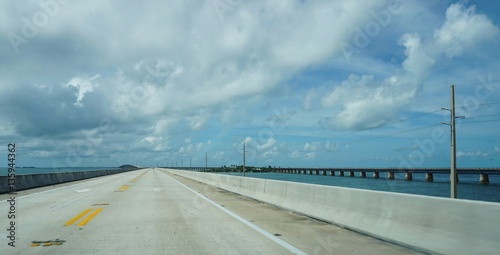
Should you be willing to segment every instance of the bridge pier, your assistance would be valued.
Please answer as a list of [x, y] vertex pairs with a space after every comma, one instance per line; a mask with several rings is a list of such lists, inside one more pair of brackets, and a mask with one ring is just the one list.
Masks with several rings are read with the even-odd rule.
[[479, 182], [482, 184], [489, 184], [489, 178], [488, 174], [484, 174], [482, 173], [480, 174], [480, 178]]
[[[387, 171], [387, 179], [392, 180], [396, 179], [396, 173], [401, 174], [405, 174], [405, 180], [409, 181], [413, 181], [413, 173], [421, 174], [425, 173], [425, 182], [434, 182], [434, 174], [444, 174], [449, 173], [449, 168], [401, 168], [397, 169], [391, 168], [347, 168], [347, 170], [340, 170], [343, 168], [276, 168], [271, 169], [272, 172], [277, 173], [296, 174], [332, 176], [336, 176], [335, 171], [338, 171], [338, 176], [345, 177], [343, 176], [356, 177], [358, 171], [360, 178], [367, 178], [367, 173], [373, 176], [373, 179], [380, 179], [380, 171], [383, 175]], [[458, 169], [456, 181], [459, 182], [459, 174], [466, 174], [479, 175], [479, 184], [490, 184], [489, 174], [500, 175], [500, 168], [492, 169], [469, 168], [467, 169]], [[177, 169], [191, 170], [203, 172], [218, 170], [218, 168], [181, 167]], [[369, 173], [373, 171], [373, 174]], [[451, 180], [451, 174], [450, 176], [450, 182]]]
[[412, 181], [412, 173], [410, 172], [406, 172], [405, 176], [405, 180], [408, 181]]
[[428, 182], [433, 182], [434, 178], [433, 180], [433, 173], [431, 173], [427, 172], [425, 176], [425, 180]]
[[394, 180], [395, 178], [394, 172], [389, 171], [387, 177], [389, 180]]

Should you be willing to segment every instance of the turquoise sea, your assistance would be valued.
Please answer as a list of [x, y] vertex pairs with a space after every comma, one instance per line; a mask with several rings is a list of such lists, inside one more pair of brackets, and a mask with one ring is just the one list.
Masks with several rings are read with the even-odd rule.
[[[449, 175], [439, 174], [434, 174], [434, 182], [425, 182], [425, 174], [413, 174], [413, 181], [406, 181], [403, 174], [396, 174], [395, 180], [388, 180], [380, 173], [380, 179], [376, 179], [369, 177], [367, 172], [367, 178], [333, 176], [296, 174], [276, 173], [251, 173], [246, 173], [246, 177], [262, 178], [267, 179], [315, 184], [333, 186], [363, 189], [402, 193], [442, 197], [450, 197], [450, 188]], [[457, 186], [458, 199], [464, 199], [494, 202], [500, 202], [500, 175], [489, 175], [490, 184], [486, 185], [479, 184], [479, 175], [459, 175], [459, 182]], [[242, 176], [242, 173], [224, 173], [231, 175]]]
[[[78, 167], [72, 168], [66, 167], [56, 168], [42, 167], [38, 168], [28, 167], [16, 167], [15, 170], [16, 175], [27, 174], [47, 173], [64, 172], [83, 171], [104, 170], [115, 169], [119, 169], [116, 167]], [[7, 176], [8, 174], [8, 168], [2, 167], [0, 167], [0, 176]]]
[[[323, 185], [354, 188], [421, 195], [443, 197], [450, 197], [450, 188], [449, 175], [439, 174], [434, 174], [434, 182], [426, 182], [424, 174], [413, 174], [413, 181], [406, 181], [403, 174], [396, 174], [395, 180], [389, 180], [385, 178], [385, 175], [381, 174], [379, 179], [375, 179], [367, 176], [367, 178], [353, 177], [295, 174], [273, 173], [254, 173], [250, 172], [245, 174], [248, 177], [307, 183]], [[457, 188], [458, 198], [463, 199], [476, 200], [494, 202], [500, 203], [500, 175], [489, 175], [490, 184], [486, 185], [479, 184], [479, 175], [459, 175], [459, 182]], [[117, 169], [117, 167], [79, 167], [77, 168], [16, 168], [16, 175], [25, 174], [48, 173], [60, 172], [83, 171]], [[8, 168], [0, 168], [0, 176], [6, 176]], [[242, 177], [242, 173], [233, 173], [222, 173]]]

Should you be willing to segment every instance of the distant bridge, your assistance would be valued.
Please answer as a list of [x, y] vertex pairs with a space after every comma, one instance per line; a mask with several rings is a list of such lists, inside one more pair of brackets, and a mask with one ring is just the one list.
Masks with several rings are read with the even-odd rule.
[[[386, 173], [389, 180], [395, 180], [395, 173], [405, 174], [405, 180], [410, 181], [413, 179], [413, 173], [426, 173], [425, 181], [432, 182], [434, 179], [434, 174], [450, 174], [450, 168], [273, 168], [273, 171], [279, 173], [305, 174], [328, 175], [335, 176], [337, 171], [339, 176], [345, 176], [354, 177], [356, 172], [362, 178], [366, 178], [366, 173], [373, 173], [373, 178], [380, 179], [380, 173]], [[466, 174], [474, 174], [479, 175], [479, 182], [483, 184], [489, 184], [489, 175], [500, 175], [500, 168], [461, 168], [457, 170], [457, 175]]]
[[[413, 180], [413, 173], [425, 174], [425, 180], [429, 182], [434, 181], [434, 174], [450, 174], [450, 168], [283, 168], [279, 167], [277, 168], [268, 168], [269, 171], [279, 173], [302, 174], [340, 176], [344, 176], [355, 177], [356, 175], [362, 178], [366, 178], [368, 173], [372, 173], [372, 177], [376, 179], [380, 178], [380, 173], [384, 173], [387, 174], [387, 179], [391, 180], [395, 180], [395, 174], [405, 174], [405, 180], [409, 181]], [[500, 168], [461, 168], [457, 170], [457, 175], [474, 174], [479, 175], [479, 182], [482, 184], [489, 184], [489, 175], [500, 175]], [[200, 171], [221, 171], [228, 170], [230, 169], [207, 167], [174, 167], [178, 169]]]

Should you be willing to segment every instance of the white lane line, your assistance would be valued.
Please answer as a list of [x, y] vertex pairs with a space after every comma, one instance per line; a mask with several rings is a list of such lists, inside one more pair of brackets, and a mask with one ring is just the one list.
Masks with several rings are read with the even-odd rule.
[[[87, 182], [89, 181], [93, 181], [94, 180], [86, 179], [87, 180], [81, 183], [78, 183], [62, 187], [52, 189], [44, 191], [38, 192], [24, 196], [16, 197], [16, 199], [24, 198], [28, 197], [45, 193], [55, 191], [62, 189], [68, 188], [81, 185], [88, 184]], [[105, 179], [109, 178], [116, 177], [116, 175], [111, 175], [107, 176], [104, 176]], [[6, 202], [8, 200], [2, 200], [0, 203]], [[9, 194], [7, 193], [6, 193], [2, 195]], [[131, 173], [129, 172], [124, 172], [127, 173]], [[81, 179], [80, 181], [82, 181]], [[108, 184], [107, 186], [109, 186]]]
[[115, 180], [113, 181], [108, 183], [108, 184], [101, 187], [95, 189], [87, 193], [82, 193], [70, 199], [60, 203], [51, 207], [48, 207], [51, 209], [56, 208], [61, 209], [66, 207], [79, 201], [84, 198], [92, 195], [112, 185], [115, 185], [116, 182], [120, 180]]
[[221, 206], [215, 202], [206, 197], [176, 180], [171, 177], [167, 175], [167, 176], [179, 184], [216, 207], [239, 221], [255, 230], [274, 242], [286, 249], [290, 251], [291, 253], [301, 255], [305, 255], [307, 254], [294, 246], [286, 242], [270, 233], [254, 224], [248, 221], [236, 214], [226, 208]]
[[77, 193], [78, 191], [78, 193], [91, 191], [91, 189], [87, 188], [86, 189], [80, 190], [76, 190]]
[[[79, 183], [66, 186], [52, 189], [44, 191], [38, 192], [31, 194], [19, 197], [16, 197], [16, 199], [24, 198], [28, 197], [45, 193], [59, 190], [60, 189], [69, 188], [69, 187], [81, 185], [86, 184], [84, 181], [83, 183]], [[0, 203], [8, 201], [6, 200], [2, 200]], [[7, 192], [6, 194], [8, 194]]]

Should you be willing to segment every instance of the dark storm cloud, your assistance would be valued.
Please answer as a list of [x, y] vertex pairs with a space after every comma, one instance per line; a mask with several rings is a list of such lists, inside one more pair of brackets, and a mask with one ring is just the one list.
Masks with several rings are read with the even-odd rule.
[[76, 87], [55, 85], [43, 87], [37, 87], [34, 85], [23, 85], [1, 94], [0, 98], [2, 107], [8, 110], [10, 119], [16, 124], [16, 131], [21, 135], [30, 137], [43, 136], [48, 136], [73, 132], [85, 129], [89, 129], [97, 127], [103, 118], [101, 109], [102, 105], [99, 101], [99, 97], [95, 95], [94, 100], [91, 95], [86, 105], [85, 103], [81, 107], [75, 104], [77, 99], [76, 95], [77, 91]]

